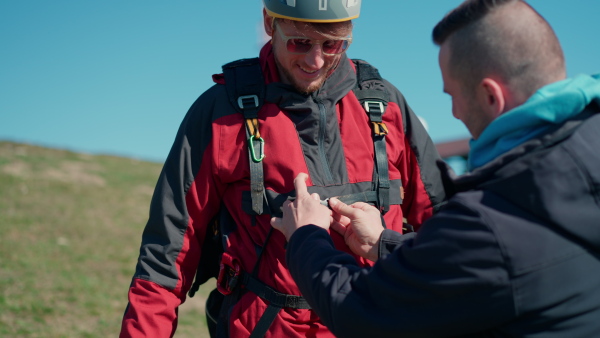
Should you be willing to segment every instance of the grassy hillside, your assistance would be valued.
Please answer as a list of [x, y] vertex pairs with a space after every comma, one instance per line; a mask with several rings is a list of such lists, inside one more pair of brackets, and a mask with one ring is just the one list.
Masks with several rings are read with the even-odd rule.
[[[151, 194], [162, 165], [125, 158], [109, 156], [95, 156], [8, 142], [0, 142], [0, 337], [116, 337], [119, 331], [121, 318], [127, 302], [127, 291], [136, 263], [142, 231], [146, 221]], [[204, 315], [204, 297], [209, 285], [205, 285], [201, 293], [181, 306], [179, 326], [176, 337], [207, 337]]]

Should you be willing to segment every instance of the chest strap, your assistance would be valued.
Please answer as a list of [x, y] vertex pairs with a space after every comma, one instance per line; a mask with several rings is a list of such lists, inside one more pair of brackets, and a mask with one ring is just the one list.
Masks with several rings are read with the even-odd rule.
[[264, 102], [265, 92], [264, 80], [258, 57], [249, 59], [243, 59], [226, 64], [222, 67], [225, 80], [226, 89], [230, 103], [236, 110], [244, 116], [246, 128], [246, 134], [248, 142], [248, 151], [250, 175], [250, 184], [252, 200], [252, 207], [254, 212], [259, 215], [263, 214], [264, 188], [263, 160], [265, 156], [264, 147], [264, 139], [260, 136], [258, 114]]

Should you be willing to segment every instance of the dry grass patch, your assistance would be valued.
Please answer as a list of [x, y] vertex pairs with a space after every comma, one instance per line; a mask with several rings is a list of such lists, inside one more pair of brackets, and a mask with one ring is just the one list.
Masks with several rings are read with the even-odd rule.
[[[97, 156], [0, 141], [0, 337], [117, 337], [127, 300], [127, 292], [135, 267], [143, 228], [146, 222], [151, 195], [162, 166], [161, 164], [110, 156]], [[181, 319], [176, 337], [206, 337], [203, 292], [180, 307]]]

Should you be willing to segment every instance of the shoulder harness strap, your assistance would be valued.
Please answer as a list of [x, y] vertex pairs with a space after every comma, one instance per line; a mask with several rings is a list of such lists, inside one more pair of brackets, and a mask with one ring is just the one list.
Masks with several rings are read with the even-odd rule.
[[250, 167], [250, 177], [252, 208], [257, 215], [263, 214], [263, 201], [266, 201], [264, 185], [264, 178], [262, 161], [265, 157], [264, 148], [264, 139], [260, 136], [258, 114], [264, 102], [265, 92], [265, 85], [258, 57], [250, 59], [243, 59], [226, 64], [222, 68], [224, 73], [226, 89], [230, 103], [239, 113], [243, 114], [245, 120], [248, 143], [248, 147]]
[[353, 90], [357, 98], [365, 110], [372, 125], [374, 146], [375, 167], [373, 178], [374, 189], [377, 193], [377, 205], [383, 214], [389, 210], [389, 202], [390, 186], [385, 136], [388, 134], [388, 130], [382, 118], [390, 98], [389, 92], [384, 88], [383, 89], [375, 88], [371, 85], [373, 80], [383, 83], [382, 79], [377, 69], [363, 60], [353, 59], [356, 68], [357, 78], [357, 82], [356, 86]]

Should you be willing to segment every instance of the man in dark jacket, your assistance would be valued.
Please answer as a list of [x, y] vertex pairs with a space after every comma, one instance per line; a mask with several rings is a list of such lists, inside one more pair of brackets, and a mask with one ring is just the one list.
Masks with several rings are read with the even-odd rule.
[[[417, 234], [401, 235], [381, 228], [378, 210], [365, 203], [358, 203], [351, 206], [333, 199], [329, 202], [333, 212], [317, 203], [306, 191], [303, 174], [295, 179], [298, 200], [284, 204], [284, 219], [273, 218], [271, 223], [288, 238], [287, 264], [302, 293], [332, 332], [341, 337], [436, 337], [459, 336], [515, 337], [600, 337], [600, 134], [600, 76], [579, 76], [566, 80], [563, 52], [549, 24], [525, 2], [517, 0], [468, 0], [446, 16], [434, 29], [433, 38], [440, 47], [440, 61], [445, 91], [453, 97], [453, 114], [464, 122], [473, 136], [469, 161], [471, 172], [448, 183], [455, 192], [446, 206], [426, 222]], [[361, 268], [346, 254], [335, 249], [327, 232], [330, 227], [343, 235], [354, 253], [378, 261], [372, 268]]]
[[[384, 218], [390, 229], [403, 232], [403, 218], [417, 229], [445, 199], [440, 173], [435, 163], [439, 157], [427, 133], [398, 90], [380, 76], [376, 69], [363, 61], [349, 59], [346, 53], [352, 41], [352, 22], [360, 13], [361, 0], [297, 1], [264, 0], [264, 28], [271, 39], [262, 49], [258, 58], [235, 61], [224, 66], [222, 74], [213, 75], [215, 85], [202, 94], [185, 117], [159, 179], [151, 204], [150, 216], [142, 237], [139, 259], [129, 293], [129, 304], [124, 314], [121, 337], [140, 336], [170, 337], [175, 333], [178, 306], [202, 283], [217, 276], [217, 290], [211, 292], [206, 310], [209, 326], [218, 336], [245, 337], [279, 337], [332, 336], [302, 297], [285, 264], [285, 238], [271, 229], [270, 218], [281, 213], [281, 205], [293, 191], [292, 179], [302, 171], [310, 174], [309, 189], [325, 198], [341, 196], [348, 202], [357, 200], [373, 202], [385, 212]], [[334, 239], [339, 249], [351, 252], [340, 235]], [[357, 265], [370, 266], [372, 262], [356, 256]]]

